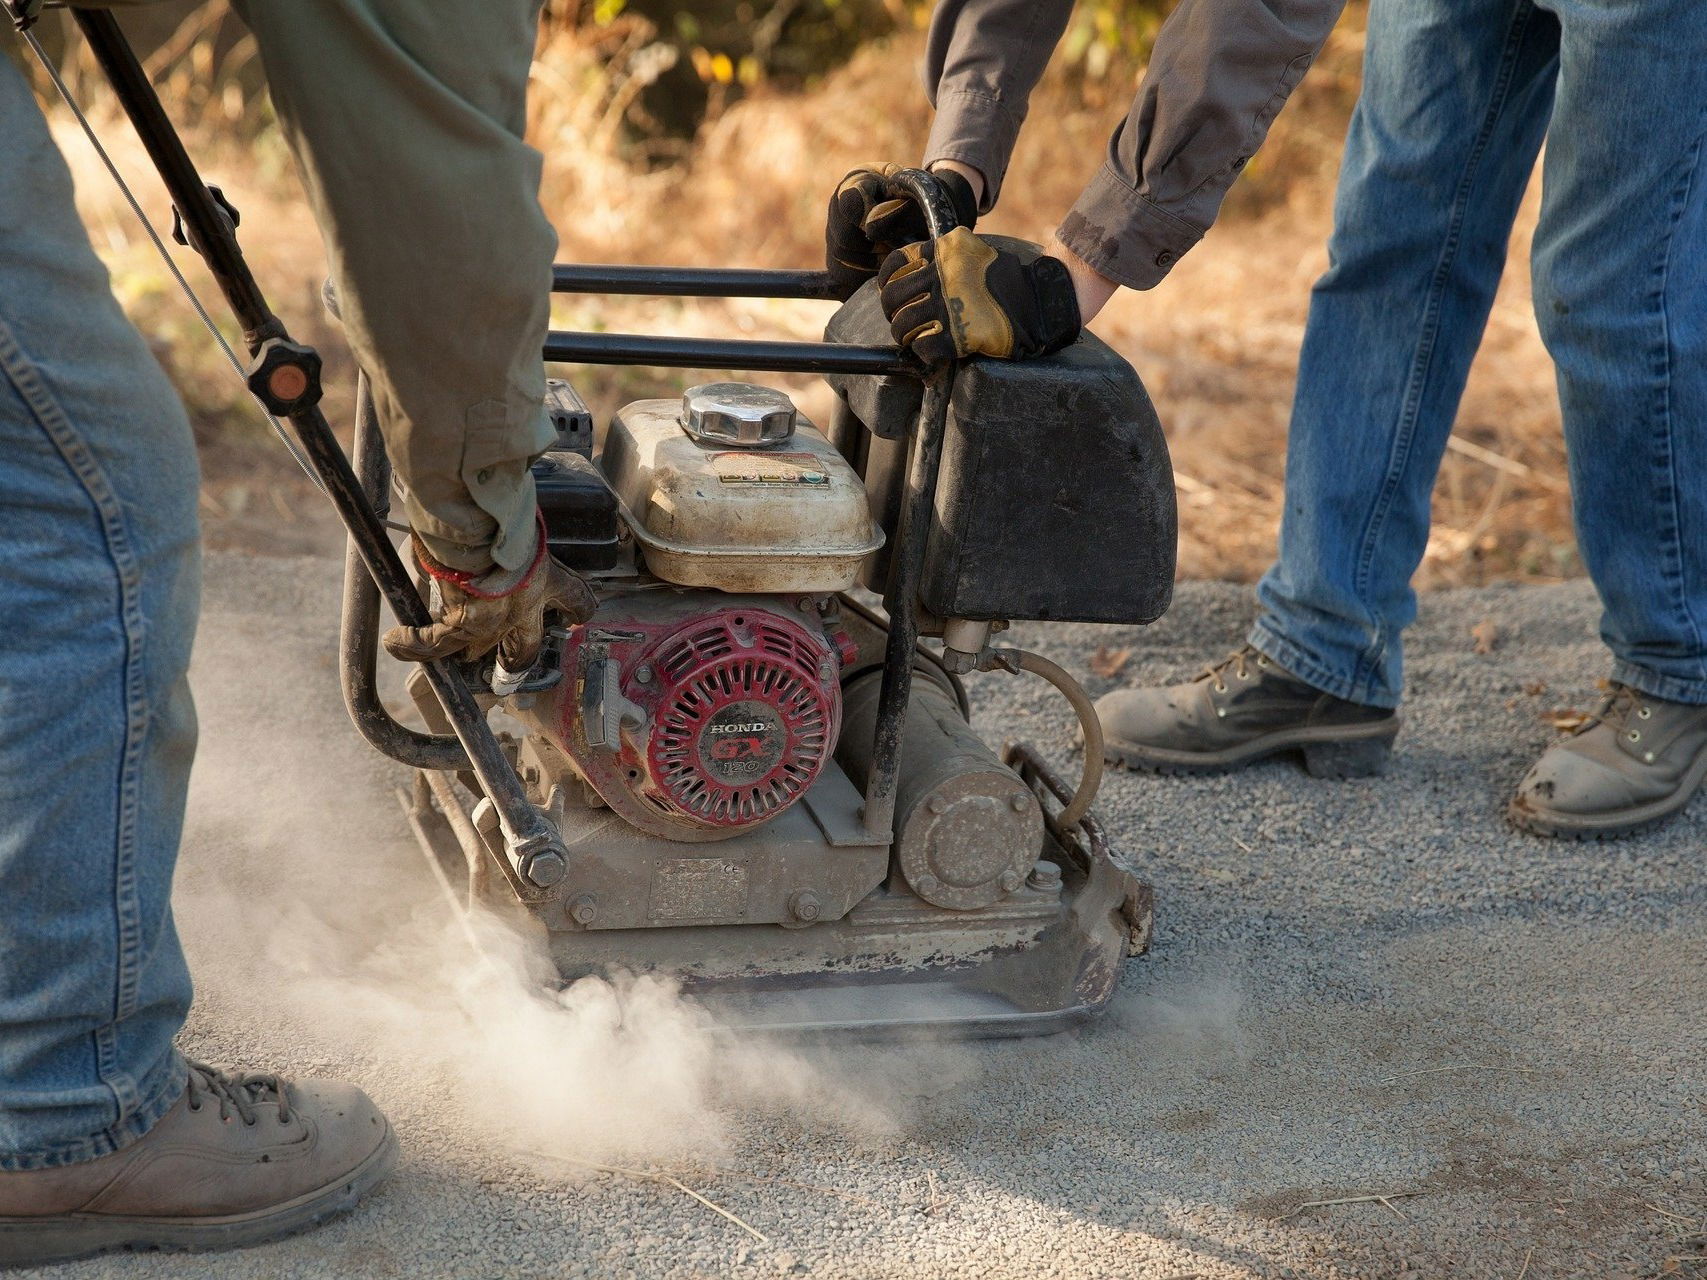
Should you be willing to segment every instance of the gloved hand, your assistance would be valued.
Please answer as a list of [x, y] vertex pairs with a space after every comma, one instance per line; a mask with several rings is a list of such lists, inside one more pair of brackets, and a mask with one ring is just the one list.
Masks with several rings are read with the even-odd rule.
[[1053, 352], [1073, 343], [1083, 329], [1073, 281], [1064, 262], [1045, 255], [1028, 264], [1011, 252], [999, 249], [962, 227], [934, 241], [908, 245], [891, 253], [879, 269], [880, 300], [897, 342], [912, 349], [920, 359], [933, 366], [975, 354], [1021, 360]]
[[[905, 166], [889, 163], [858, 167], [844, 177], [830, 200], [826, 223], [826, 264], [839, 298], [847, 298], [878, 271], [879, 266], [892, 251], [904, 245], [927, 239], [929, 234], [922, 210], [910, 199], [890, 198], [886, 179]], [[970, 227], [977, 217], [977, 203], [968, 179], [947, 169], [935, 173], [954, 202], [959, 223]]]
[[506, 672], [519, 676], [531, 668], [543, 643], [546, 611], [555, 611], [571, 623], [582, 623], [593, 615], [597, 604], [587, 584], [557, 563], [548, 553], [542, 520], [535, 555], [525, 570], [506, 570], [495, 567], [482, 575], [454, 570], [433, 559], [417, 534], [411, 540], [416, 561], [434, 581], [433, 623], [426, 626], [393, 626], [381, 640], [392, 657], [407, 661], [423, 661], [454, 656], [473, 661], [497, 649], [498, 665]]
[[27, 31], [39, 18], [43, 5], [42, 0], [4, 0], [0, 8], [18, 32]]

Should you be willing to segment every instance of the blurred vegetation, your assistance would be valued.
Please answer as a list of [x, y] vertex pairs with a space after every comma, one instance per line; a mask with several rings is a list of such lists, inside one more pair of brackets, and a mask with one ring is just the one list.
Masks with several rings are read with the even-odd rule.
[[[530, 96], [529, 138], [545, 156], [541, 201], [558, 228], [563, 260], [804, 267], [820, 259], [824, 198], [853, 163], [916, 159], [930, 119], [917, 74], [929, 0], [545, 0]], [[1182, 576], [1254, 579], [1271, 560], [1280, 510], [1287, 411], [1310, 282], [1322, 268], [1332, 186], [1363, 55], [1364, 4], [1356, 0], [1228, 199], [1219, 226], [1156, 293], [1117, 295], [1096, 328], [1140, 370], [1164, 417], [1181, 497]], [[1421, 586], [1578, 574], [1551, 369], [1535, 330], [1524, 280], [1530, 200], [1442, 474]], [[339, 335], [318, 304], [324, 257], [264, 93], [254, 42], [221, 0], [164, 0], [121, 16], [200, 167], [242, 207], [244, 247], [282, 317], [328, 358], [328, 416], [347, 423], [352, 371]], [[325, 552], [339, 535], [323, 503], [267, 434], [250, 400], [205, 337], [89, 150], [59, 113], [53, 118], [78, 182], [80, 207], [121, 299], [189, 404], [202, 453], [204, 533], [215, 547]], [[1173, 0], [1082, 0], [1036, 96], [998, 208], [982, 223], [993, 231], [1044, 240], [1098, 162]], [[770, 300], [557, 298], [557, 327], [712, 336], [815, 337], [824, 320], [821, 305]], [[170, 220], [157, 182], [63, 14], [50, 11], [39, 30], [158, 227]], [[674, 394], [691, 371], [580, 368], [571, 375], [598, 414], [635, 397]], [[828, 412], [828, 394], [819, 379], [777, 378], [810, 416]], [[216, 293], [191, 253], [175, 257], [210, 302]]]
[[[747, 0], [545, 0], [542, 43], [547, 48], [564, 37], [599, 49], [598, 74], [619, 85], [624, 142], [632, 157], [652, 161], [678, 158], [696, 133], [748, 93], [761, 87], [796, 92], [810, 89], [872, 42], [928, 25], [930, 0], [772, 0], [766, 5]], [[1144, 58], [1162, 21], [1177, 0], [1081, 0], [1059, 55], [1091, 80], [1104, 77], [1116, 63]]]
[[[576, 73], [602, 82], [576, 86], [608, 96], [621, 122], [621, 141], [630, 158], [653, 162], [681, 156], [700, 127], [760, 86], [786, 91], [808, 90], [870, 43], [928, 25], [931, 0], [553, 0], [543, 0], [541, 51], [576, 49]], [[263, 95], [251, 92], [260, 82], [253, 41], [223, 0], [165, 0], [124, 12], [126, 30], [151, 72], [194, 122], [212, 114], [221, 124], [263, 131], [270, 123]], [[1057, 57], [1088, 83], [1101, 80], [1123, 64], [1141, 62], [1174, 0], [1079, 0]], [[56, 59], [70, 52], [70, 75], [82, 81], [88, 77], [64, 18], [43, 23], [38, 32]], [[50, 87], [32, 66], [44, 97]]]

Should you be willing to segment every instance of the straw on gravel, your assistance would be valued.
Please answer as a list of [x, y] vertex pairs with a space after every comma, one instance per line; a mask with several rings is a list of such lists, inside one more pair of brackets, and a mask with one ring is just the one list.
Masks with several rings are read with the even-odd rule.
[[1391, 1202], [1395, 1199], [1424, 1195], [1422, 1191], [1390, 1191], [1384, 1192], [1302, 1202], [1273, 1220], [1277, 1222], [1285, 1221], [1307, 1210], [1356, 1204], [1377, 1203], [1386, 1208], [1403, 1221], [1407, 1217]]
[[542, 1159], [594, 1171], [641, 1180], [660, 1183], [674, 1188], [741, 1228], [761, 1243], [768, 1243], [769, 1237], [741, 1218], [686, 1184], [673, 1174], [652, 1170], [636, 1170], [529, 1150], [526, 1154]]
[[1515, 1066], [1475, 1063], [1461, 1063], [1399, 1072], [1382, 1078], [1380, 1082], [1384, 1084], [1395, 1084], [1402, 1080], [1428, 1075], [1441, 1074], [1463, 1071], [1479, 1071], [1510, 1072], [1522, 1074], [1541, 1074], [1541, 1069]]

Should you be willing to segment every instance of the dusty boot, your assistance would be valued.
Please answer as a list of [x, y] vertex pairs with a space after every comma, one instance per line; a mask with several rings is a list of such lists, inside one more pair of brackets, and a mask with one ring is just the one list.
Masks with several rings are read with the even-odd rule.
[[1661, 700], [1617, 684], [1594, 714], [1569, 737], [1550, 747], [1525, 776], [1507, 810], [1513, 824], [1536, 835], [1579, 839], [1616, 837], [1650, 829], [1683, 809], [1707, 776], [1707, 708]]
[[201, 1250], [256, 1244], [307, 1229], [351, 1207], [392, 1171], [398, 1146], [388, 1122], [358, 1088], [333, 1082], [286, 1083], [271, 1075], [232, 1075], [192, 1062], [187, 1091], [147, 1134], [122, 1150], [92, 1161], [43, 1170], [0, 1172], [0, 1268], [65, 1260], [111, 1250], [154, 1251]]
[[1105, 755], [1113, 763], [1165, 774], [1228, 772], [1283, 750], [1299, 750], [1311, 775], [1343, 779], [1382, 773], [1401, 722], [1397, 711], [1345, 701], [1305, 684], [1248, 645], [1183, 685], [1121, 690], [1103, 696], [1096, 705], [1105, 737]]

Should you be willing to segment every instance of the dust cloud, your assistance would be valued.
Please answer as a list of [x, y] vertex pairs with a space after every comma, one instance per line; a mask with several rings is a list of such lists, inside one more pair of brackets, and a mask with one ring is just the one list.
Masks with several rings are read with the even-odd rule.
[[[885, 1142], [903, 1125], [921, 1079], [936, 1092], [967, 1074], [969, 1058], [952, 1045], [846, 1052], [719, 1034], [706, 1013], [662, 977], [624, 974], [585, 979], [559, 991], [541, 944], [492, 916], [459, 922], [432, 880], [395, 801], [409, 773], [368, 751], [342, 712], [329, 661], [292, 662], [253, 633], [201, 639], [193, 677], [203, 722], [175, 903], [198, 989], [188, 1048], [232, 1066], [266, 1070], [287, 1062], [409, 1093], [428, 1091], [472, 1133], [513, 1153], [538, 1153], [592, 1162], [710, 1159], [732, 1149], [750, 1125], [780, 1119], [799, 1128], [833, 1131], [853, 1145]], [[211, 1048], [195, 1042], [201, 1027], [219, 1028]]]
[[1106, 1022], [1134, 1041], [1134, 1051], [1148, 1061], [1187, 1065], [1204, 1072], [1243, 1073], [1263, 1046], [1254, 1038], [1248, 1024], [1250, 1012], [1239, 967], [1242, 957], [1222, 954], [1208, 971], [1170, 976], [1169, 980], [1158, 980], [1146, 991], [1116, 1001], [1106, 1014]]

